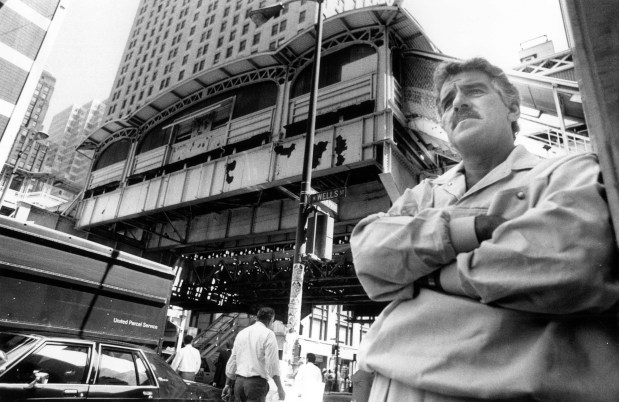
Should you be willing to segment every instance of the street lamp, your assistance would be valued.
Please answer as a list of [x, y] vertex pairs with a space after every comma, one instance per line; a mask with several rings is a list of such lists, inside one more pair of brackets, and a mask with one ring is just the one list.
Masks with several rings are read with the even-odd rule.
[[[16, 175], [16, 170], [18, 166], [19, 162], [27, 147], [26, 146], [27, 143], [33, 146], [36, 141], [47, 139], [49, 135], [41, 131], [36, 132], [33, 137], [32, 140], [28, 141], [28, 137], [29, 137], [32, 130], [28, 129], [28, 132], [26, 138], [23, 143], [18, 152], [17, 157], [15, 162], [12, 166], [7, 163], [6, 162], [6, 166], [8, 170], [9, 178], [4, 187], [0, 196], [0, 209], [5, 198], [7, 192], [13, 180]], [[29, 161], [27, 157], [26, 162]]]
[[[312, 70], [312, 83], [310, 91], [307, 130], [305, 141], [304, 159], [300, 194], [292, 273], [290, 295], [288, 310], [288, 321], [286, 339], [286, 346], [284, 350], [284, 359], [294, 364], [298, 361], [298, 356], [293, 356], [294, 351], [299, 349], [293, 347], [298, 341], [302, 300], [303, 279], [305, 267], [302, 258], [301, 250], [305, 242], [305, 230], [308, 214], [308, 197], [311, 192], [311, 182], [314, 140], [316, 117], [316, 108], [319, 80], [319, 72], [322, 42], [322, 28], [323, 23], [322, 6], [323, 0], [314, 0], [317, 4], [317, 21], [315, 25], [316, 39], [314, 46], [314, 56]], [[251, 11], [248, 15], [256, 25], [260, 26], [269, 19], [279, 15], [286, 5], [298, 0], [290, 0], [276, 5]]]

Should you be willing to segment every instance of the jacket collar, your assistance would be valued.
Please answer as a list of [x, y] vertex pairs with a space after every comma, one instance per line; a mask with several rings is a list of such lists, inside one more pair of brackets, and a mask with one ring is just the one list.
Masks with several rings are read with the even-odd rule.
[[[526, 150], [522, 145], [517, 145], [508, 156], [507, 159], [497, 166], [465, 193], [472, 193], [488, 186], [510, 175], [512, 171], [527, 170], [531, 169], [539, 163], [540, 158]], [[433, 180], [434, 183], [442, 187], [448, 192], [457, 196], [461, 194], [464, 190], [464, 166], [462, 161], [444, 174]]]

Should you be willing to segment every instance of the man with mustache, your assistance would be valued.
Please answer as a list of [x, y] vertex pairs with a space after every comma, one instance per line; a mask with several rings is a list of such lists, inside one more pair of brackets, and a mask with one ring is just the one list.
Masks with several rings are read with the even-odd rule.
[[597, 159], [594, 154], [567, 155], [556, 159], [543, 159], [514, 144], [520, 110], [519, 93], [501, 69], [478, 57], [470, 60], [443, 62], [435, 71], [435, 91], [441, 124], [463, 161], [438, 178], [425, 180], [405, 192], [386, 213], [374, 214], [362, 220], [352, 232], [351, 246], [358, 277], [371, 299], [390, 302], [364, 338], [359, 351], [360, 369], [376, 373], [369, 401], [393, 402], [422, 401], [619, 401], [619, 334], [615, 312], [619, 298], [619, 276], [616, 270], [617, 252]]

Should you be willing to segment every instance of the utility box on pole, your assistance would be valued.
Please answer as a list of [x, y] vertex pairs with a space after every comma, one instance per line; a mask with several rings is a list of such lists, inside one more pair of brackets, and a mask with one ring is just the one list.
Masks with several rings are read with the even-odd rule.
[[306, 253], [315, 255], [319, 258], [328, 260], [332, 259], [333, 245], [334, 218], [327, 214], [317, 210], [308, 220], [308, 227], [306, 249]]

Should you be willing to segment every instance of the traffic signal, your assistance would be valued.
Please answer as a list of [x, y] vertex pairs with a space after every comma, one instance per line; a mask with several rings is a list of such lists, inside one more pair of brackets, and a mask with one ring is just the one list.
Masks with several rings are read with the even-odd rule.
[[308, 219], [308, 224], [306, 250], [306, 254], [313, 254], [320, 258], [329, 260], [332, 259], [333, 249], [333, 242], [334, 220], [329, 214], [326, 214], [316, 210], [315, 214]]
[[339, 348], [339, 346], [334, 344], [333, 346], [332, 344], [332, 353], [334, 356], [337, 352]]

